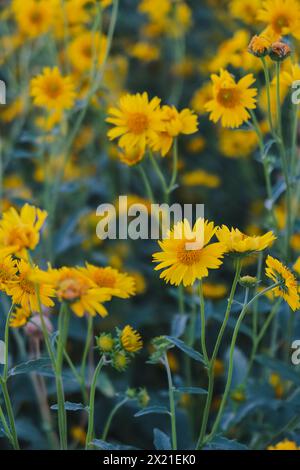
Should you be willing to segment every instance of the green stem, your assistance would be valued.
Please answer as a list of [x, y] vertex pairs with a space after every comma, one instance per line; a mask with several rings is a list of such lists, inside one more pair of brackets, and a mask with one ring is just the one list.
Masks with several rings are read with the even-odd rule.
[[93, 334], [93, 317], [90, 315], [88, 315], [87, 320], [88, 327], [87, 328], [87, 332], [85, 344], [83, 353], [81, 366], [80, 373], [80, 374], [83, 381], [84, 383], [86, 379], [86, 364], [89, 351], [90, 351]]
[[158, 179], [159, 179], [163, 190], [165, 202], [168, 203], [169, 197], [169, 190], [164, 176], [153, 154], [151, 150], [149, 148], [149, 154], [150, 160], [154, 170], [157, 175]]
[[102, 435], [102, 440], [105, 441], [106, 441], [109, 431], [112, 421], [114, 417], [120, 408], [124, 405], [130, 400], [126, 397], [121, 402], [117, 403], [110, 413], [106, 422], [104, 428]]
[[206, 326], [205, 309], [205, 305], [203, 291], [203, 285], [202, 280], [200, 280], [199, 285], [199, 291], [200, 307], [201, 327], [201, 347], [205, 362], [208, 366], [209, 363], [209, 359], [206, 346]]
[[206, 438], [205, 443], [212, 440], [216, 434], [218, 430], [221, 419], [223, 415], [224, 409], [227, 402], [231, 387], [233, 373], [234, 361], [234, 355], [235, 347], [239, 331], [244, 318], [249, 308], [255, 303], [258, 298], [282, 284], [281, 283], [277, 283], [265, 289], [252, 298], [248, 303], [247, 300], [247, 296], [245, 296], [245, 300], [243, 308], [236, 323], [232, 338], [230, 349], [229, 358], [229, 363], [228, 374], [225, 389], [217, 416], [211, 432], [207, 439]]
[[139, 163], [138, 167], [137, 167], [141, 175], [143, 182], [144, 183], [148, 199], [152, 202], [150, 203], [154, 203], [155, 201], [153, 193], [150, 182], [144, 169], [141, 163], [140, 165]]
[[208, 365], [208, 391], [200, 432], [197, 444], [197, 448], [202, 447], [203, 442], [206, 432], [211, 405], [213, 396], [214, 386], [214, 366], [219, 350], [226, 328], [230, 315], [232, 305], [237, 286], [240, 276], [242, 265], [241, 258], [237, 258], [236, 261], [235, 275], [233, 281], [225, 315], [224, 320], [220, 329], [215, 346], [212, 357]]
[[176, 185], [178, 170], [178, 142], [176, 138], [174, 139], [173, 148], [173, 166], [172, 175], [170, 183], [168, 190], [168, 193], [171, 193], [174, 189], [175, 183]]
[[164, 360], [163, 362], [166, 369], [168, 381], [169, 399], [170, 408], [171, 424], [172, 446], [172, 450], [177, 450], [177, 441], [176, 420], [176, 412], [175, 408], [174, 391], [171, 372], [168, 360], [167, 354], [164, 355]]
[[20, 449], [15, 425], [15, 422], [13, 410], [8, 390], [6, 381], [1, 377], [0, 378], [0, 383], [2, 390], [3, 394], [9, 422], [11, 434], [12, 442], [14, 449], [18, 450]]
[[262, 61], [265, 78], [267, 94], [268, 112], [268, 117], [270, 129], [271, 132], [274, 136], [274, 130], [273, 123], [271, 106], [270, 89], [270, 79], [269, 70], [266, 61], [265, 57], [262, 57], [261, 60]]
[[94, 430], [94, 415], [95, 399], [96, 387], [99, 375], [102, 368], [104, 364], [104, 356], [102, 356], [94, 372], [93, 376], [90, 390], [89, 409], [88, 429], [86, 439], [86, 449], [88, 449], [90, 445], [93, 438]]

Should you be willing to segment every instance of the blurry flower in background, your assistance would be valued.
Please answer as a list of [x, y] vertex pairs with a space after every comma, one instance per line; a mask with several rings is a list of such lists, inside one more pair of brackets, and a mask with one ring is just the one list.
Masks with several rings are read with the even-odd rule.
[[229, 228], [224, 225], [216, 231], [216, 235], [219, 241], [225, 246], [228, 253], [235, 253], [248, 254], [252, 252], [262, 251], [272, 245], [276, 239], [272, 231], [267, 232], [265, 235], [259, 236], [249, 236], [243, 233], [239, 229]]
[[297, 444], [296, 442], [286, 439], [282, 441], [273, 446], [269, 446], [267, 450], [274, 451], [291, 451], [300, 450], [300, 448]]
[[298, 0], [265, 0], [262, 5], [262, 8], [258, 12], [257, 19], [267, 25], [267, 31], [270, 30], [274, 34], [281, 36], [290, 34], [299, 39], [300, 37], [300, 6]]
[[277, 297], [282, 297], [289, 305], [292, 310], [295, 311], [300, 308], [300, 302], [298, 284], [296, 279], [292, 272], [278, 260], [274, 258], [269, 255], [266, 261], [266, 276], [274, 281], [274, 283], [280, 283], [280, 285], [274, 289], [274, 295]]

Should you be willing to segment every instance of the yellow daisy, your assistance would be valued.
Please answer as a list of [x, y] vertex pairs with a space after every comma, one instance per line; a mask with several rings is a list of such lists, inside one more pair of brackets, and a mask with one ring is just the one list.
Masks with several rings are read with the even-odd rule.
[[10, 327], [15, 328], [19, 328], [26, 325], [28, 322], [30, 318], [31, 314], [30, 310], [21, 307], [17, 307], [11, 315], [10, 322]]
[[56, 270], [53, 269], [49, 271], [50, 278], [55, 288], [56, 294], [59, 300], [67, 302], [72, 310], [78, 317], [82, 317], [86, 314], [93, 316], [97, 314], [104, 318], [108, 313], [106, 309], [103, 305], [103, 302], [111, 300], [111, 295], [107, 289], [100, 288], [78, 268], [64, 267]]
[[280, 282], [282, 284], [273, 290], [275, 297], [282, 297], [288, 304], [293, 311], [300, 309], [299, 289], [297, 281], [295, 277], [288, 268], [283, 265], [280, 261], [274, 258], [269, 255], [266, 261], [266, 276], [271, 279], [276, 283]]
[[299, 39], [300, 37], [300, 5], [298, 0], [267, 0], [263, 2], [263, 6], [258, 12], [257, 18], [268, 26], [266, 31], [270, 30], [274, 34], [281, 36], [288, 35], [290, 34]]
[[38, 289], [40, 299], [42, 306], [49, 307], [55, 306], [52, 299], [55, 295], [55, 291], [47, 273], [43, 272], [36, 266], [32, 266], [27, 262], [22, 259], [17, 264], [18, 272], [16, 279], [8, 283], [6, 291], [12, 298], [12, 302], [17, 305], [19, 305], [24, 309], [34, 312], [39, 311], [39, 304], [37, 290]]
[[138, 352], [143, 347], [143, 343], [141, 337], [142, 336], [129, 325], [126, 325], [120, 334], [120, 340], [123, 347], [127, 352], [134, 353]]
[[293, 451], [300, 450], [300, 448], [296, 443], [296, 442], [286, 439], [282, 441], [273, 446], [269, 446], [268, 449], [268, 450], [273, 451]]
[[225, 245], [227, 252], [232, 253], [243, 253], [243, 254], [256, 252], [261, 251], [272, 245], [276, 238], [272, 231], [267, 232], [265, 235], [259, 236], [249, 236], [243, 233], [239, 229], [229, 228], [224, 225], [216, 231], [216, 235], [219, 241]]
[[134, 278], [130, 276], [126, 273], [121, 273], [116, 269], [109, 267], [98, 267], [88, 264], [82, 271], [100, 288], [107, 288], [111, 295], [124, 299], [136, 294], [135, 293], [135, 282]]
[[52, 3], [47, 0], [13, 0], [12, 5], [12, 9], [17, 23], [21, 33], [31, 38], [36, 38], [48, 32], [52, 24], [54, 12]]
[[39, 242], [40, 236], [40, 231], [44, 223], [47, 216], [47, 212], [25, 203], [19, 214], [15, 208], [10, 208], [8, 211], [4, 212], [2, 220], [0, 220], [0, 247], [10, 248], [16, 256], [24, 257], [27, 253], [27, 250], [33, 250]]
[[149, 101], [148, 95], [145, 91], [143, 94], [132, 95], [128, 94], [120, 98], [119, 107], [113, 107], [108, 110], [110, 116], [105, 120], [115, 127], [107, 132], [110, 140], [119, 139], [118, 143], [120, 147], [129, 150], [137, 146], [144, 152], [150, 138], [155, 137], [155, 133], [164, 131], [164, 125], [161, 119], [160, 103], [160, 99], [156, 97]]
[[223, 127], [236, 128], [240, 126], [251, 117], [247, 109], [255, 109], [256, 105], [256, 100], [257, 90], [254, 88], [250, 88], [255, 81], [255, 80], [252, 74], [248, 74], [236, 83], [235, 79], [226, 70], [221, 70], [220, 75], [212, 74], [213, 90], [213, 99], [207, 102], [205, 106], [206, 111], [210, 112], [210, 120], [216, 123], [220, 120]]
[[256, 19], [258, 10], [261, 6], [262, 0], [231, 0], [229, 5], [230, 11], [233, 17], [239, 19], [243, 21], [247, 24], [251, 25], [255, 24]]
[[58, 67], [51, 68], [45, 67], [40, 75], [32, 79], [30, 84], [31, 92], [35, 105], [46, 108], [48, 110], [66, 110], [71, 109], [74, 105], [76, 96], [75, 89], [75, 84], [70, 76], [62, 76], [58, 68]]
[[182, 283], [185, 286], [193, 285], [196, 280], [208, 276], [209, 269], [218, 269], [222, 263], [223, 255], [225, 251], [225, 247], [220, 243], [215, 243], [209, 244], [217, 229], [212, 222], [205, 221], [199, 218], [192, 229], [187, 220], [177, 223], [166, 239], [158, 243], [162, 251], [153, 254], [153, 261], [159, 263], [155, 270], [163, 270], [159, 277], [176, 286]]
[[17, 266], [17, 262], [11, 256], [7, 256], [0, 260], [0, 290], [5, 291], [7, 287], [8, 283], [15, 279], [16, 279], [16, 275], [18, 270]]
[[67, 50], [68, 57], [74, 69], [80, 72], [90, 71], [93, 66], [100, 67], [105, 57], [107, 46], [107, 37], [98, 33], [94, 33], [90, 31], [85, 31], [75, 37], [71, 42]]

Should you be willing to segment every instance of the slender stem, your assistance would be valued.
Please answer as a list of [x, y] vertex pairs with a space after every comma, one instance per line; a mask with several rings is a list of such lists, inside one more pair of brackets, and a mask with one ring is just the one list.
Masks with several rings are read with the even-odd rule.
[[107, 438], [112, 421], [114, 417], [120, 408], [126, 404], [129, 400], [126, 396], [121, 402], [117, 403], [110, 413], [106, 422], [104, 428], [102, 435], [102, 439], [104, 442]]
[[14, 449], [18, 450], [20, 449], [18, 441], [13, 410], [8, 390], [6, 381], [1, 377], [0, 378], [0, 383], [2, 390], [3, 394], [9, 422], [12, 440], [12, 442]]
[[208, 392], [206, 400], [202, 422], [199, 436], [197, 444], [197, 448], [200, 448], [202, 446], [203, 442], [206, 432], [211, 405], [213, 396], [214, 386], [214, 366], [219, 350], [226, 328], [230, 315], [232, 305], [238, 282], [240, 277], [242, 262], [240, 258], [237, 258], [236, 261], [235, 275], [233, 281], [225, 315], [224, 320], [220, 329], [215, 346], [212, 357], [208, 365]]
[[8, 366], [9, 368], [8, 359], [9, 339], [9, 326], [11, 315], [13, 311], [14, 307], [14, 304], [12, 304], [9, 311], [7, 315], [5, 327], [4, 342], [5, 342], [4, 357], [4, 367], [2, 377], [5, 382], [7, 381], [8, 375]]
[[168, 191], [170, 193], [172, 192], [176, 183], [178, 171], [178, 143], [177, 138], [174, 139], [173, 148], [173, 164], [172, 175]]
[[86, 449], [88, 449], [90, 445], [93, 438], [94, 430], [94, 415], [95, 399], [96, 387], [99, 375], [102, 368], [104, 364], [104, 356], [102, 356], [94, 372], [93, 376], [90, 390], [89, 409], [88, 429], [86, 439]]
[[151, 150], [149, 148], [149, 155], [151, 163], [157, 175], [159, 180], [160, 180], [164, 195], [165, 202], [168, 202], [169, 196], [169, 191], [168, 186], [166, 182], [165, 178], [157, 162]]
[[89, 314], [87, 318], [87, 323], [88, 327], [87, 328], [87, 332], [85, 344], [83, 353], [81, 366], [80, 373], [82, 380], [85, 381], [86, 379], [86, 364], [89, 351], [90, 351], [93, 333], [93, 317]]
[[150, 182], [146, 173], [141, 163], [140, 165], [139, 163], [138, 167], [137, 167], [141, 175], [143, 182], [144, 183], [148, 199], [153, 203], [155, 201], [153, 193]]
[[175, 408], [174, 391], [171, 372], [168, 360], [167, 354], [164, 355], [164, 360], [163, 362], [166, 369], [168, 381], [169, 399], [170, 408], [171, 422], [172, 447], [172, 450], [177, 450], [177, 441], [176, 420], [176, 412]]
[[270, 129], [271, 133], [274, 134], [274, 130], [273, 123], [271, 106], [270, 89], [270, 79], [269, 70], [266, 61], [265, 57], [262, 57], [261, 60], [262, 61], [265, 78], [267, 94], [268, 110], [268, 117]]
[[200, 280], [199, 285], [199, 292], [200, 306], [201, 326], [201, 345], [202, 351], [204, 358], [206, 364], [209, 364], [209, 359], [206, 346], [206, 326], [205, 309], [205, 305], [203, 291], [203, 285], [202, 280]]
[[250, 306], [254, 304], [258, 298], [282, 284], [281, 283], [277, 283], [265, 289], [252, 298], [248, 303], [247, 300], [247, 296], [245, 296], [245, 300], [243, 308], [237, 321], [235, 327], [233, 334], [230, 348], [229, 359], [229, 366], [227, 379], [225, 389], [216, 419], [211, 432], [207, 439], [206, 438], [205, 443], [212, 440], [216, 434], [218, 430], [219, 426], [230, 391], [232, 381], [234, 362], [234, 355], [235, 347], [239, 331], [244, 318]]
[[1, 405], [0, 408], [0, 419], [2, 423], [3, 428], [7, 436], [13, 447], [14, 447], [14, 443], [13, 438], [11, 434], [10, 430], [5, 417]]

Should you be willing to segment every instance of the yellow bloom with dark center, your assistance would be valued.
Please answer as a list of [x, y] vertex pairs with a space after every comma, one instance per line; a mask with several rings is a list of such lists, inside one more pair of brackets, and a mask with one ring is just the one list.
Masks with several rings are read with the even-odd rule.
[[0, 259], [0, 290], [5, 291], [7, 287], [8, 283], [16, 279], [17, 271], [18, 271], [17, 264], [16, 260], [14, 260], [11, 256], [7, 256]]
[[47, 0], [13, 0], [12, 6], [12, 10], [19, 28], [20, 32], [30, 38], [36, 38], [48, 32], [53, 22], [54, 9], [52, 4]]
[[32, 266], [22, 259], [17, 263], [18, 271], [17, 278], [8, 283], [6, 291], [8, 295], [12, 297], [12, 301], [15, 305], [19, 305], [24, 309], [31, 312], [35, 312], [39, 311], [39, 304], [38, 293], [40, 299], [41, 305], [47, 307], [51, 307], [55, 305], [52, 299], [55, 295], [55, 291], [51, 280], [46, 272], [42, 271], [36, 266]]
[[23, 308], [17, 307], [11, 315], [10, 322], [10, 327], [15, 328], [19, 328], [26, 325], [28, 322], [30, 318], [31, 314], [30, 310]]
[[220, 133], [219, 140], [219, 148], [222, 154], [223, 155], [228, 158], [244, 158], [252, 154], [256, 148], [258, 144], [258, 140], [257, 136], [255, 132], [250, 130], [233, 130], [222, 128]]
[[300, 448], [297, 444], [296, 442], [286, 439], [282, 441], [273, 446], [269, 446], [267, 449], [267, 450], [274, 451], [293, 451], [300, 450]]
[[43, 107], [49, 110], [66, 110], [71, 109], [74, 105], [76, 96], [75, 89], [75, 84], [70, 76], [62, 76], [58, 68], [59, 67], [45, 67], [40, 75], [32, 79], [30, 84], [31, 94], [32, 97], [36, 106]]
[[262, 7], [258, 12], [257, 18], [267, 25], [267, 30], [271, 30], [272, 33], [281, 36], [289, 35], [290, 34], [299, 39], [300, 37], [300, 5], [298, 0], [264, 0]]
[[74, 69], [80, 72], [90, 71], [94, 63], [98, 69], [101, 65], [105, 57], [107, 46], [107, 40], [106, 36], [102, 35], [98, 32], [94, 33], [91, 31], [85, 31], [75, 37], [71, 42], [68, 47], [67, 52], [68, 57]]
[[281, 284], [273, 290], [275, 297], [282, 297], [288, 304], [293, 311], [300, 309], [299, 287], [296, 279], [292, 272], [278, 260], [274, 258], [269, 255], [266, 261], [266, 268], [265, 272], [267, 277], [271, 279], [276, 283], [280, 282]]
[[216, 188], [220, 186], [221, 182], [220, 178], [216, 175], [207, 172], [203, 170], [196, 170], [186, 173], [182, 176], [182, 183], [187, 186], [191, 187], [198, 186], [203, 186], [209, 188]]
[[248, 74], [237, 82], [235, 80], [227, 71], [221, 69], [220, 76], [213, 74], [211, 78], [213, 83], [213, 99], [207, 102], [205, 106], [206, 111], [210, 112], [210, 120], [216, 123], [220, 120], [223, 127], [236, 128], [240, 126], [250, 118], [249, 109], [256, 109], [256, 101], [257, 89], [249, 87], [255, 82], [255, 80], [252, 74]]
[[141, 337], [141, 335], [129, 325], [128, 325], [126, 326], [125, 326], [120, 335], [120, 340], [123, 347], [127, 352], [134, 353], [138, 352], [143, 347], [143, 343]]
[[216, 231], [216, 235], [219, 241], [225, 245], [227, 252], [232, 253], [249, 253], [253, 252], [262, 251], [272, 245], [276, 238], [272, 231], [267, 232], [265, 235], [259, 236], [249, 236], [243, 233], [239, 229], [229, 228], [224, 225]]
[[115, 269], [111, 267], [98, 267], [87, 263], [86, 268], [83, 268], [82, 271], [98, 288], [104, 288], [112, 295], [121, 298], [125, 299], [131, 296], [135, 295], [135, 279], [126, 273], [122, 273]]
[[185, 286], [193, 285], [197, 279], [201, 279], [208, 276], [209, 269], [218, 269], [222, 263], [223, 255], [226, 249], [222, 243], [215, 243], [209, 244], [217, 229], [213, 223], [199, 218], [192, 229], [186, 218], [183, 222], [178, 222], [168, 234], [166, 239], [158, 242], [161, 249], [161, 251], [153, 254], [153, 261], [159, 263], [155, 270], [163, 270], [159, 277], [167, 282], [177, 286], [182, 283]]
[[72, 268], [64, 267], [57, 270], [52, 269], [48, 272], [55, 288], [56, 294], [59, 300], [67, 302], [69, 304], [70, 308], [78, 317], [82, 317], [86, 314], [93, 316], [97, 314], [104, 318], [108, 313], [102, 303], [111, 300], [111, 295], [108, 289], [99, 288], [80, 268]]
[[164, 125], [161, 119], [160, 99], [156, 97], [149, 101], [148, 95], [145, 91], [143, 94], [138, 93], [135, 95], [128, 94], [120, 98], [119, 107], [113, 107], [108, 110], [110, 116], [105, 120], [109, 123], [115, 126], [107, 132], [110, 140], [118, 139], [119, 146], [127, 151], [137, 147], [144, 152], [149, 142], [149, 139], [155, 137], [157, 132], [164, 132]]
[[0, 247], [11, 249], [12, 252], [17, 256], [23, 257], [27, 255], [27, 250], [34, 250], [40, 239], [40, 231], [44, 223], [47, 216], [47, 212], [26, 203], [22, 208], [19, 214], [15, 208], [11, 208], [4, 213], [2, 219], [0, 222]]

